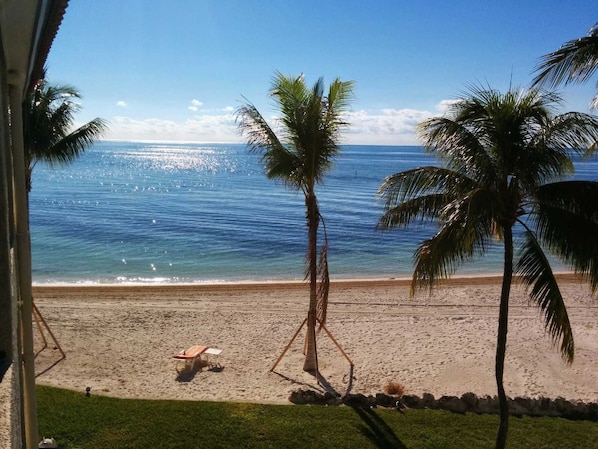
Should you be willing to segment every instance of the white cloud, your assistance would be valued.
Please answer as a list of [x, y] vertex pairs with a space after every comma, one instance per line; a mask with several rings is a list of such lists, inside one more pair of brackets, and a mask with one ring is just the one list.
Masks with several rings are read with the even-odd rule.
[[454, 99], [456, 100], [444, 100], [440, 102], [436, 105], [436, 110], [442, 113], [444, 113], [452, 106], [460, 101], [461, 100]]
[[431, 112], [411, 109], [384, 109], [380, 111], [372, 113], [363, 110], [350, 112], [346, 117], [350, 125], [346, 138], [346, 143], [369, 144], [404, 145], [417, 145], [416, 128], [417, 124], [432, 116]]
[[[223, 113], [209, 114], [200, 114], [181, 122], [162, 119], [151, 119], [139, 120], [129, 117], [122, 116], [116, 117], [111, 121], [110, 129], [105, 138], [123, 140], [153, 140], [176, 141], [219, 142], [244, 142], [239, 132], [232, 107], [222, 108]], [[347, 130], [343, 135], [342, 143], [349, 144], [412, 145], [419, 145], [415, 131], [417, 124], [431, 117], [436, 114], [427, 111], [408, 109], [397, 109], [389, 108], [377, 111], [370, 111], [362, 110], [349, 112], [345, 118], [350, 124]], [[269, 121], [275, 129], [276, 118], [272, 116]]]
[[218, 142], [242, 142], [241, 138], [236, 125], [234, 116], [227, 114], [222, 115], [204, 115], [195, 117], [182, 122], [160, 119], [152, 119], [138, 120], [130, 117], [118, 116], [111, 120], [110, 129], [104, 138], [119, 140], [144, 140], [177, 141]]
[[128, 106], [126, 102], [121, 100], [119, 101], [117, 101], [116, 106], [120, 107], [125, 108]]
[[196, 99], [192, 99], [194, 100], [191, 100], [191, 104], [188, 107], [189, 110], [194, 112], [198, 111], [198, 110], [203, 104], [202, 102]]

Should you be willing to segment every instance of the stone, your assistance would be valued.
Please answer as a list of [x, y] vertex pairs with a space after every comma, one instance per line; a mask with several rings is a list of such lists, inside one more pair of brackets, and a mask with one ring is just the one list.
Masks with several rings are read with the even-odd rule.
[[310, 404], [323, 404], [326, 402], [325, 395], [312, 390], [304, 390], [300, 389], [292, 392], [289, 398], [289, 401], [295, 404], [301, 405]]
[[517, 397], [513, 399], [509, 398], [508, 399], [509, 414], [516, 416], [522, 416], [528, 414], [530, 409], [530, 402], [528, 398]]
[[368, 399], [365, 395], [361, 394], [346, 394], [342, 399], [344, 404], [353, 407], [369, 407]]
[[433, 394], [429, 393], [424, 393], [422, 397], [423, 406], [426, 408], [435, 409], [437, 408], [437, 403]]
[[482, 397], [478, 397], [477, 413], [486, 414], [497, 414], [499, 410], [498, 400], [496, 397], [492, 397], [488, 395]]
[[405, 407], [415, 409], [421, 409], [425, 408], [423, 399], [416, 395], [403, 395], [400, 401]]
[[459, 397], [453, 396], [443, 396], [437, 400], [438, 408], [443, 409], [441, 410], [446, 410], [457, 413], [466, 413], [466, 407]]
[[397, 402], [397, 398], [395, 396], [384, 394], [386, 393], [377, 393], [375, 397], [376, 403], [378, 406], [383, 407], [392, 408], [390, 407], [395, 407]]
[[[329, 392], [321, 393], [316, 391], [299, 389], [292, 392], [289, 397], [289, 401], [295, 404], [308, 404], [337, 406], [343, 404], [353, 407], [373, 408], [378, 407], [395, 408], [400, 411], [406, 408], [417, 409], [441, 409], [457, 413], [463, 413], [470, 412], [482, 414], [499, 414], [499, 402], [497, 396], [478, 396], [472, 392], [464, 393], [460, 398], [455, 396], [443, 396], [437, 400], [429, 393], [425, 393], [420, 397], [416, 395], [404, 395], [400, 397], [383, 393], [367, 396], [363, 394], [348, 394], [342, 397]], [[559, 396], [553, 400], [545, 397], [534, 398], [522, 397], [507, 398], [509, 405], [509, 413], [518, 416], [560, 416], [571, 419], [598, 421], [598, 403], [586, 403], [582, 401], [573, 402]]]
[[467, 411], [476, 411], [476, 410], [478, 406], [479, 399], [477, 395], [471, 392], [466, 392], [468, 393], [465, 393], [461, 396], [461, 400], [463, 403]]

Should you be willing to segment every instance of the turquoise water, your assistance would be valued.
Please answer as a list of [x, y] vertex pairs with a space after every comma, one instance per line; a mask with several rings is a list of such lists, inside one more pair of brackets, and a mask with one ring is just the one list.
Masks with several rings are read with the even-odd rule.
[[[56, 168], [40, 165], [35, 168], [30, 203], [33, 270], [33, 279], [36, 284], [60, 283], [73, 284], [113, 283], [179, 283], [293, 280], [303, 279], [306, 232], [303, 196], [265, 177], [256, 155], [249, 153], [244, 145], [173, 144], [128, 142], [100, 142], [90, 149], [71, 166]], [[334, 167], [317, 191], [321, 212], [325, 218], [330, 246], [328, 257], [332, 279], [410, 277], [412, 268], [412, 255], [417, 243], [434, 232], [430, 224], [387, 233], [378, 233], [374, 229], [383, 206], [374, 196], [384, 176], [410, 168], [435, 162], [418, 147], [365, 146], [345, 146]], [[498, 246], [490, 249], [487, 256], [463, 267], [461, 274], [500, 272], [501, 252]], [[578, 170], [579, 177], [590, 179], [598, 173], [596, 161], [591, 161]]]

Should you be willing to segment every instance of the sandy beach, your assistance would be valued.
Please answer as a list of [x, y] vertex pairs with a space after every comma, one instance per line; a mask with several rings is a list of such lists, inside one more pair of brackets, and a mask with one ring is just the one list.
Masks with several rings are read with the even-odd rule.
[[[147, 286], [34, 287], [35, 302], [67, 356], [63, 360], [46, 332], [49, 345], [44, 349], [41, 334], [35, 326], [37, 383], [82, 391], [118, 397], [277, 403], [288, 403], [289, 393], [301, 387], [324, 391], [313, 376], [303, 371], [303, 329], [274, 372], [269, 371], [307, 315], [308, 287], [302, 283]], [[389, 381], [401, 382], [411, 394], [458, 395], [471, 391], [479, 395], [495, 395], [494, 365], [500, 277], [456, 278], [429, 293], [423, 290], [410, 298], [408, 280], [332, 281], [327, 327], [355, 364], [351, 383], [349, 362], [323, 331], [318, 337], [319, 368], [328, 388], [342, 394], [347, 392], [369, 394], [380, 393]], [[576, 350], [574, 364], [566, 366], [544, 329], [543, 320], [537, 308], [529, 303], [523, 287], [516, 285], [512, 291], [505, 382], [508, 396], [561, 397], [571, 400], [598, 401], [598, 300], [591, 297], [588, 286], [567, 275], [560, 280], [573, 328]], [[195, 344], [221, 348], [220, 369], [204, 368], [193, 373], [178, 374], [173, 355]]]

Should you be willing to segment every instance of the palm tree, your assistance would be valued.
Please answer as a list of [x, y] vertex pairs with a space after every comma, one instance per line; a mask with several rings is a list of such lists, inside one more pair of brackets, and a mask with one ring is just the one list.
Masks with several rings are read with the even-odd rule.
[[60, 165], [72, 162], [102, 134], [107, 129], [107, 122], [100, 118], [96, 118], [76, 129], [72, 130], [75, 113], [79, 111], [80, 105], [73, 101], [82, 97], [73, 87], [52, 85], [42, 78], [24, 100], [23, 112], [24, 140], [27, 190], [31, 191], [31, 178], [32, 172], [37, 162], [42, 161], [52, 165]]
[[[566, 42], [560, 49], [543, 56], [539, 65], [536, 71], [539, 72], [533, 81], [533, 85], [540, 85], [545, 84], [553, 88], [561, 84], [585, 83], [598, 69], [598, 22], [587, 32], [589, 33], [584, 37]], [[592, 109], [598, 107], [598, 95], [597, 93], [591, 104]]]
[[305, 198], [308, 239], [306, 277], [309, 281], [310, 289], [309, 311], [307, 321], [307, 353], [303, 369], [307, 371], [317, 371], [317, 358], [315, 337], [316, 315], [318, 304], [318, 270], [321, 269], [322, 283], [320, 293], [323, 302], [327, 301], [328, 279], [325, 244], [322, 248], [319, 265], [317, 258], [318, 229], [322, 218], [318, 206], [315, 187], [330, 169], [334, 158], [340, 153], [339, 138], [341, 132], [348, 125], [341, 115], [347, 110], [352, 94], [353, 82], [336, 79], [330, 84], [327, 95], [324, 95], [324, 84], [321, 77], [310, 90], [305, 83], [302, 75], [295, 77], [288, 77], [277, 72], [273, 79], [270, 95], [274, 100], [280, 112], [280, 129], [275, 132], [253, 104], [248, 103], [238, 108], [237, 115], [240, 131], [245, 135], [250, 150], [259, 154], [268, 178], [280, 180], [288, 187], [303, 192]]
[[[574, 340], [565, 304], [544, 248], [556, 254], [565, 264], [590, 280], [592, 292], [598, 289], [598, 182], [563, 180], [574, 171], [572, 156], [589, 154], [589, 145], [598, 140], [598, 117], [579, 113], [553, 115], [551, 111], [561, 100], [558, 94], [512, 89], [504, 95], [494, 90], [474, 87], [450, 107], [445, 116], [430, 119], [420, 124], [418, 129], [427, 152], [442, 160], [442, 166], [424, 166], [392, 175], [383, 180], [378, 193], [385, 201], [385, 210], [378, 223], [381, 230], [407, 226], [414, 220], [430, 220], [439, 224], [436, 234], [419, 245], [414, 254], [415, 267], [412, 282], [412, 294], [416, 287], [433, 287], [437, 279], [450, 277], [461, 264], [485, 253], [492, 239], [501, 240], [504, 247], [504, 268], [500, 301], [495, 371], [500, 408], [500, 423], [495, 447], [504, 448], [508, 427], [508, 405], [503, 383], [504, 364], [507, 338], [509, 296], [514, 273], [519, 274], [531, 298], [543, 312], [546, 328], [566, 361], [572, 363], [574, 355]], [[515, 265], [515, 244], [519, 251]]]
[[19, 297], [22, 304], [21, 309], [23, 376], [23, 389], [26, 399], [28, 412], [26, 418], [29, 424], [29, 433], [35, 434], [37, 427], [35, 396], [35, 376], [33, 364], [33, 337], [31, 325], [33, 313], [41, 316], [33, 303], [31, 288], [31, 252], [29, 226], [28, 194], [31, 189], [31, 177], [32, 171], [38, 161], [42, 160], [52, 164], [61, 164], [71, 162], [103, 132], [107, 123], [98, 118], [69, 133], [74, 121], [74, 114], [80, 107], [70, 99], [77, 99], [81, 96], [70, 86], [50, 86], [45, 82], [45, 68], [42, 73], [42, 78], [24, 98], [21, 105], [17, 104], [21, 109], [14, 119], [22, 127], [23, 149], [18, 165], [21, 169], [15, 169], [15, 177], [22, 188], [25, 183], [26, 191], [21, 188], [16, 188], [17, 200], [21, 206], [17, 212], [17, 230], [20, 237], [17, 238], [18, 260], [18, 283]]

